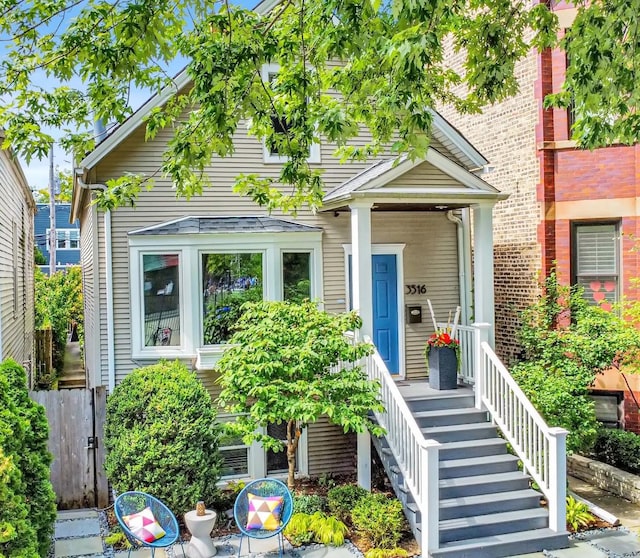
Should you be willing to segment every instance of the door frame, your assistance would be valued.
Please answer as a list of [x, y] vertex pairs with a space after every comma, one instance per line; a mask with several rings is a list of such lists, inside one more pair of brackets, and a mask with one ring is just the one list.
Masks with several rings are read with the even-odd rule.
[[[395, 255], [396, 259], [398, 320], [397, 324], [398, 332], [399, 373], [391, 375], [396, 379], [401, 380], [405, 379], [406, 375], [405, 346], [405, 329], [404, 325], [405, 321], [404, 286], [404, 273], [403, 252], [406, 244], [402, 243], [384, 244], [377, 243], [371, 245], [371, 255]], [[350, 298], [351, 294], [349, 288], [349, 256], [352, 256], [352, 244], [343, 244], [344, 255], [345, 299], [345, 310], [348, 311], [351, 304]]]

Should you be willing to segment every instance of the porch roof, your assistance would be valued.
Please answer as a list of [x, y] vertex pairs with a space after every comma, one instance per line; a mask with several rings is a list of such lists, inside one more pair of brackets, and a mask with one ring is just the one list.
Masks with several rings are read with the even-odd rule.
[[[412, 161], [405, 155], [395, 158], [388, 158], [376, 162], [325, 195], [323, 209], [330, 210], [343, 206], [355, 199], [367, 198], [380, 202], [394, 203], [451, 204], [462, 206], [485, 200], [497, 201], [506, 198], [509, 194], [504, 194], [471, 172], [440, 153], [435, 148], [429, 148], [425, 158]], [[449, 180], [438, 183], [437, 179], [421, 185], [402, 185], [401, 177], [425, 162], [436, 169]], [[390, 185], [395, 180], [398, 184]]]
[[128, 236], [155, 235], [198, 234], [217, 233], [239, 233], [258, 232], [273, 233], [302, 232], [322, 232], [321, 228], [265, 216], [245, 216], [223, 217], [199, 216], [189, 216], [136, 230], [130, 232]]

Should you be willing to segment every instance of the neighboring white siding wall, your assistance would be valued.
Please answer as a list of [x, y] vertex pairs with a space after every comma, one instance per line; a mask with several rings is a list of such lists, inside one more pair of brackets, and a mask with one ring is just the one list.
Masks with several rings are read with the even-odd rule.
[[2, 225], [0, 229], [0, 300], [2, 347], [2, 358], [12, 358], [28, 367], [33, 363], [34, 308], [33, 262], [34, 240], [33, 223], [34, 209], [33, 200], [27, 184], [17, 162], [13, 160], [9, 152], [2, 150], [0, 156], [0, 219]]
[[97, 242], [96, 217], [96, 210], [94, 206], [87, 208], [82, 215], [80, 224], [81, 236], [80, 240], [83, 282], [84, 320], [85, 339], [84, 346], [85, 363], [88, 387], [102, 386], [100, 359], [100, 350], [99, 305], [98, 294], [99, 286], [97, 264], [99, 253], [99, 248]]

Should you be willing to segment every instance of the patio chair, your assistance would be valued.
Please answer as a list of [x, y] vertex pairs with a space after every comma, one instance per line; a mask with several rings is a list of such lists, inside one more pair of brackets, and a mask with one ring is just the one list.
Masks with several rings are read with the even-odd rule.
[[185, 554], [176, 517], [163, 502], [152, 496], [143, 492], [130, 491], [121, 494], [115, 499], [114, 507], [115, 515], [127, 539], [131, 544], [129, 551], [129, 557], [133, 548], [142, 547], [151, 548], [151, 558], [155, 557], [155, 548], [166, 548], [179, 541], [184, 557]]
[[279, 556], [282, 557], [284, 542], [282, 533], [290, 519], [293, 511], [293, 500], [290, 492], [286, 485], [277, 479], [258, 479], [247, 484], [237, 496], [234, 506], [234, 518], [241, 535], [238, 551], [238, 558], [241, 554], [242, 541], [245, 536], [248, 538], [249, 552], [251, 554], [250, 539], [264, 539], [277, 536], [279, 546]]

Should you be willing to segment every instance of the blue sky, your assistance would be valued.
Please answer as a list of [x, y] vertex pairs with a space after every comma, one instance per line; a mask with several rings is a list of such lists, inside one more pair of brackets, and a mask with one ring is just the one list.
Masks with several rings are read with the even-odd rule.
[[[20, 159], [21, 165], [28, 182], [33, 190], [37, 190], [47, 188], [49, 179], [49, 163], [48, 158], [41, 160], [33, 159], [29, 165], [24, 159]], [[54, 165], [64, 170], [72, 171], [72, 160], [71, 156], [63, 151], [57, 144], [54, 148]], [[138, 90], [131, 91], [130, 104], [135, 111], [139, 107], [149, 98], [149, 92]], [[186, 60], [182, 59], [174, 62], [169, 68], [169, 73], [175, 75], [183, 68]], [[243, 7], [252, 7], [258, 4], [258, 0], [235, 0], [232, 4]], [[53, 87], [58, 85], [45, 78], [43, 73], [42, 78], [36, 79], [36, 85]], [[78, 80], [69, 84], [73, 87], [80, 87], [80, 82]], [[56, 137], [55, 131], [51, 131], [52, 135]]]

